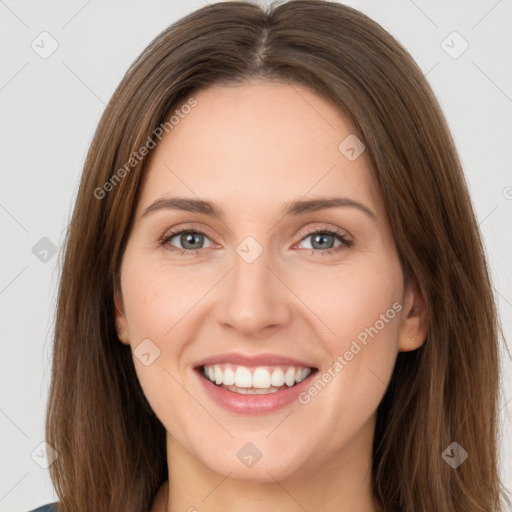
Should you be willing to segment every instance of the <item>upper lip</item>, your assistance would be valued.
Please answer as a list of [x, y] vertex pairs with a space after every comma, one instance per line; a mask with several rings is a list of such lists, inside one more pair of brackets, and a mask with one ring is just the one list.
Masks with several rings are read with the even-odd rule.
[[198, 361], [194, 366], [199, 367], [207, 365], [222, 364], [232, 364], [244, 366], [291, 366], [307, 368], [316, 368], [308, 362], [282, 355], [276, 354], [253, 354], [231, 353], [225, 353], [223, 354], [217, 354]]

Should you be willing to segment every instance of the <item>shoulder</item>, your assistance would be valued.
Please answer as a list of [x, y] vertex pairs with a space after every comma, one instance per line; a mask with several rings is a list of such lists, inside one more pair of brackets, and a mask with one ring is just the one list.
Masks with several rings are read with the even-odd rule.
[[55, 506], [59, 503], [52, 503], [40, 507], [28, 512], [57, 512], [57, 507]]

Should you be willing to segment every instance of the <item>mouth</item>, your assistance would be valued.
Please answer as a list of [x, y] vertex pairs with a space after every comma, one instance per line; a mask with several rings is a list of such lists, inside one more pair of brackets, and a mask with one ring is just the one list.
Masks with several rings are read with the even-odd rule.
[[197, 362], [192, 368], [206, 397], [210, 399], [218, 406], [232, 413], [247, 415], [259, 415], [278, 411], [298, 400], [299, 395], [311, 385], [311, 379], [318, 372], [318, 368], [305, 361], [278, 354], [252, 354], [237, 352], [230, 352], [209, 357]]
[[221, 388], [229, 392], [247, 395], [262, 395], [276, 393], [294, 387], [305, 380], [318, 370], [313, 367], [282, 365], [255, 366], [245, 366], [244, 365], [226, 364], [208, 364], [199, 366], [196, 369], [201, 376], [216, 386]]

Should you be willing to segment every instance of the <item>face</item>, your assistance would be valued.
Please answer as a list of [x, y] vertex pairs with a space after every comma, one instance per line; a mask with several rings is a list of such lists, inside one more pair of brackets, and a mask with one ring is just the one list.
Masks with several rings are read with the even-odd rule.
[[116, 323], [126, 331], [121, 341], [132, 346], [136, 372], [149, 403], [168, 432], [168, 442], [176, 452], [187, 453], [200, 467], [238, 479], [266, 481], [317, 471], [341, 459], [349, 460], [371, 444], [376, 409], [384, 394], [399, 350], [413, 350], [422, 341], [414, 293], [404, 286], [400, 263], [379, 191], [372, 180], [366, 151], [361, 152], [351, 126], [332, 104], [307, 89], [296, 85], [255, 81], [236, 86], [215, 86], [193, 95], [198, 104], [184, 114], [151, 153], [121, 269], [121, 292], [116, 301]]

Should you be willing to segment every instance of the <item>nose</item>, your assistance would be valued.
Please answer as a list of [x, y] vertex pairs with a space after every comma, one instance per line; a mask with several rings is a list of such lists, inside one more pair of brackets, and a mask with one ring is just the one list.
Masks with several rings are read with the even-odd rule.
[[248, 262], [238, 254], [234, 254], [233, 267], [231, 271], [226, 277], [217, 314], [217, 319], [225, 328], [238, 331], [242, 335], [249, 337], [256, 337], [271, 329], [276, 330], [285, 326], [290, 322], [293, 294], [287, 286], [285, 280], [271, 260], [268, 251], [263, 251], [254, 261]]

